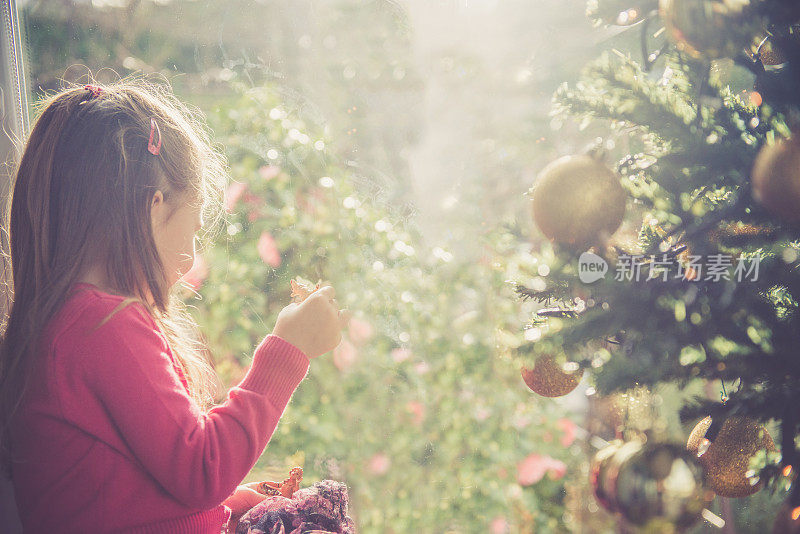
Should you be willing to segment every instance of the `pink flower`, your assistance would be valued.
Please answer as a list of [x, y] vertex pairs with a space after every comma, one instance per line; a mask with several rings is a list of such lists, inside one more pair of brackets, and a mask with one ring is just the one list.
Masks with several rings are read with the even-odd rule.
[[208, 265], [206, 263], [203, 257], [199, 254], [195, 254], [193, 264], [189, 271], [182, 276], [182, 281], [195, 290], [199, 289], [209, 273]]
[[233, 182], [226, 190], [224, 196], [224, 204], [225, 210], [229, 213], [233, 211], [240, 198], [245, 192], [247, 189], [247, 183]]
[[269, 180], [275, 177], [280, 173], [281, 169], [279, 166], [271, 165], [264, 165], [259, 168], [259, 173], [261, 177], [265, 180]]
[[423, 361], [421, 361], [415, 365], [415, 371], [420, 375], [424, 374], [428, 372], [430, 368], [427, 362]]
[[474, 413], [476, 420], [480, 422], [486, 420], [491, 414], [491, 410], [485, 407], [481, 406], [476, 409]]
[[257, 208], [262, 206], [266, 203], [263, 198], [257, 195], [253, 194], [249, 191], [244, 193], [244, 194], [242, 199], [244, 203], [248, 205], [252, 208]]
[[396, 363], [400, 363], [408, 359], [412, 356], [412, 352], [408, 349], [404, 348], [396, 348], [392, 350], [391, 355], [393, 359]]
[[566, 474], [567, 468], [566, 464], [560, 461], [551, 458], [550, 468], [548, 469], [549, 475], [553, 480], [558, 480], [562, 478]]
[[348, 326], [349, 337], [352, 342], [357, 345], [362, 345], [371, 338], [374, 332], [372, 325], [368, 322], [354, 317], [350, 319]]
[[368, 463], [368, 468], [371, 473], [377, 475], [382, 475], [388, 472], [391, 465], [391, 460], [386, 454], [382, 453], [375, 453], [370, 459]]
[[537, 454], [531, 454], [518, 464], [517, 469], [517, 479], [519, 484], [525, 486], [534, 484], [541, 480], [544, 476], [547, 470], [545, 457]]
[[556, 425], [565, 433], [561, 436], [560, 441], [563, 446], [567, 447], [573, 443], [575, 439], [576, 430], [577, 426], [572, 420], [566, 418], [562, 418], [556, 421]]
[[510, 526], [507, 520], [503, 516], [498, 516], [493, 519], [490, 524], [490, 534], [507, 534], [510, 530]]
[[413, 416], [412, 420], [413, 424], [417, 425], [421, 424], [425, 417], [425, 406], [421, 403], [417, 401], [409, 401], [406, 406], [406, 408]]
[[557, 480], [564, 476], [566, 472], [566, 465], [562, 462], [545, 455], [541, 455], [532, 453], [519, 463], [517, 467], [517, 479], [519, 484], [523, 486], [531, 485], [538, 482], [548, 473], [553, 480]]
[[521, 430], [528, 426], [531, 422], [531, 417], [521, 414], [515, 414], [512, 418], [511, 424], [518, 430]]
[[259, 255], [264, 262], [274, 268], [278, 268], [282, 262], [281, 256], [274, 239], [270, 233], [266, 231], [263, 231], [260, 237], [257, 247]]
[[333, 363], [340, 371], [344, 371], [353, 365], [358, 357], [358, 353], [356, 348], [353, 344], [346, 340], [342, 340], [340, 344], [334, 349], [333, 356]]

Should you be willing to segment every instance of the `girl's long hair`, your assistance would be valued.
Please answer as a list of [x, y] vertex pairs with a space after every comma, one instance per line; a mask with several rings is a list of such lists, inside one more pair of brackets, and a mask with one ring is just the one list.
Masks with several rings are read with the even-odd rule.
[[[8, 287], [8, 305], [0, 342], [0, 466], [8, 476], [12, 462], [10, 445], [12, 422], [32, 378], [35, 361], [43, 356], [39, 342], [47, 323], [65, 302], [71, 288], [91, 265], [106, 265], [106, 278], [114, 292], [143, 303], [162, 329], [188, 381], [191, 396], [204, 410], [213, 404], [219, 384], [207, 354], [196, 333], [195, 325], [169, 285], [152, 234], [150, 207], [154, 191], [161, 190], [168, 205], [175, 209], [183, 202], [203, 202], [205, 228], [215, 229], [224, 212], [220, 207], [227, 174], [225, 158], [212, 142], [201, 112], [180, 102], [166, 85], [139, 78], [129, 78], [103, 87], [98, 97], [83, 86], [72, 86], [43, 99], [35, 108], [38, 115], [15, 172], [8, 221], [8, 249], [5, 253], [6, 268], [10, 262], [12, 287]], [[148, 151], [152, 117], [157, 121], [162, 140], [159, 156]]]

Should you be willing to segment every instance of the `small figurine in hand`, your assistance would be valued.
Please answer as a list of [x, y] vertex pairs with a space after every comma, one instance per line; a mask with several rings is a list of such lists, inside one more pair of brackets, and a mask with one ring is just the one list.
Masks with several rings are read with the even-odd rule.
[[281, 483], [266, 481], [259, 483], [256, 490], [267, 496], [280, 495], [290, 499], [299, 488], [299, 484], [303, 477], [303, 471], [301, 467], [295, 467], [290, 470], [289, 477]]
[[291, 297], [295, 303], [299, 303], [303, 301], [322, 286], [322, 281], [318, 282], [315, 286], [300, 279], [292, 279], [290, 281], [292, 292]]

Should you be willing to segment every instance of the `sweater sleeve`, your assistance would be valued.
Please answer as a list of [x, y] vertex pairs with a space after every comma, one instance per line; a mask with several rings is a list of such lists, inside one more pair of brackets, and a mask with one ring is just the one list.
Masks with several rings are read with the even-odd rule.
[[140, 304], [131, 304], [120, 311], [88, 337], [81, 361], [89, 388], [105, 407], [117, 430], [140, 464], [177, 500], [187, 506], [209, 510], [224, 501], [249, 472], [265, 449], [291, 396], [308, 371], [310, 360], [298, 349], [277, 336], [267, 336], [256, 349], [251, 366], [243, 381], [229, 390], [225, 401], [205, 412], [188, 396], [172, 364], [168, 348], [155, 323]]

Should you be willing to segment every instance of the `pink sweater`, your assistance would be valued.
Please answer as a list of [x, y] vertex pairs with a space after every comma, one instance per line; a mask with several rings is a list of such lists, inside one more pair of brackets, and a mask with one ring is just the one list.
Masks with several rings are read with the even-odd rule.
[[226, 401], [205, 412], [188, 396], [184, 379], [160, 330], [140, 303], [129, 304], [95, 329], [124, 299], [81, 283], [45, 331], [38, 367], [13, 431], [12, 449], [18, 462], [13, 465], [12, 476], [19, 512], [25, 533], [93, 533], [120, 532], [142, 534], [220, 534], [232, 511], [221, 503], [232, 494], [263, 453], [290, 398], [308, 371], [310, 361], [300, 350], [277, 336], [267, 336], [256, 349], [251, 367], [242, 382], [229, 390]]

